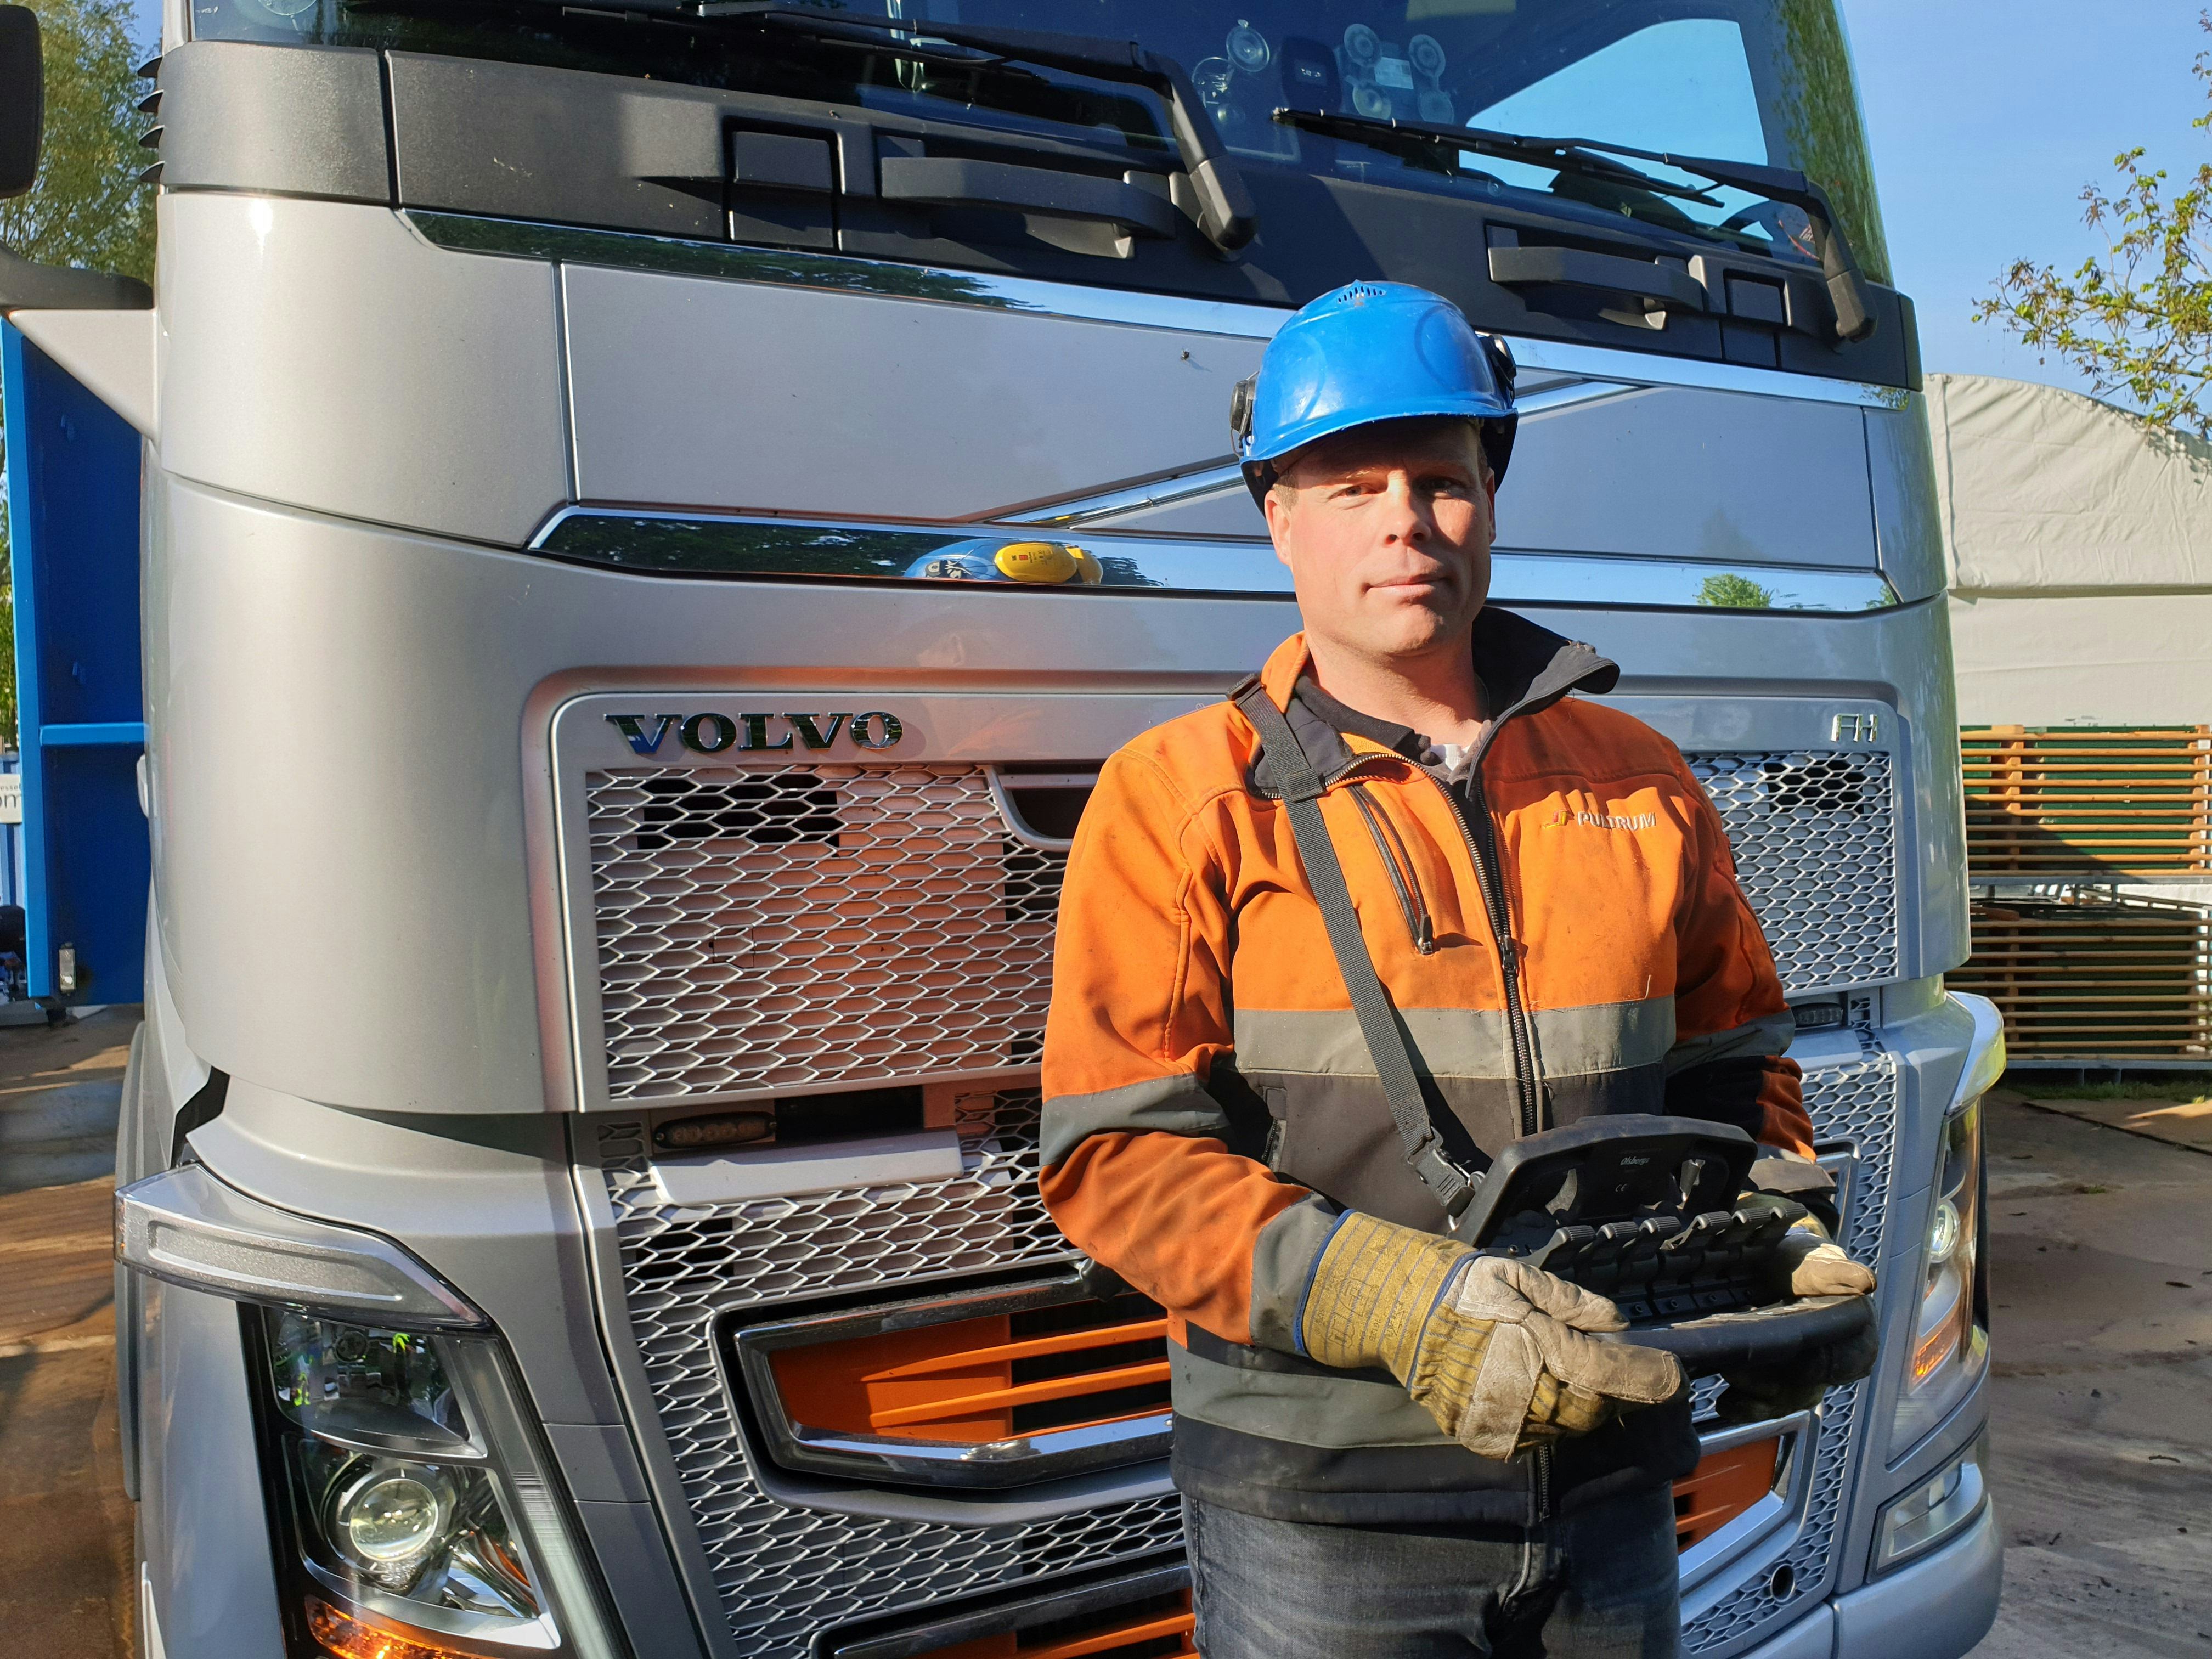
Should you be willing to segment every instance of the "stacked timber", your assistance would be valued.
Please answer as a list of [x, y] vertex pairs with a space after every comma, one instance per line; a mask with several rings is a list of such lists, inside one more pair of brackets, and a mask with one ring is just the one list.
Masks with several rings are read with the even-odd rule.
[[2212, 906], [2127, 892], [2121, 884], [2212, 874], [2212, 727], [2042, 728], [1997, 726], [1961, 731], [1970, 883], [1984, 896], [1972, 906], [1972, 956], [1947, 982], [1990, 997], [2004, 1012], [2008, 1050], [2015, 1058], [2081, 1059], [2124, 1065], [2132, 1060], [2205, 1059], [2212, 1046]]
[[2008, 1053], [2017, 1058], [2054, 1057], [2101, 1059], [2123, 1064], [2130, 1060], [2203, 1058], [2212, 1052], [2212, 908], [2094, 890], [2060, 890], [2042, 895], [1978, 901], [1972, 908], [1972, 955], [1965, 965], [1945, 977], [1948, 987], [1990, 997], [2003, 1013]]
[[2212, 832], [2208, 832], [2208, 802], [2212, 802], [2212, 729], [2202, 726], [2135, 728], [2033, 728], [1997, 726], [1961, 731], [1970, 877], [1977, 882], [2022, 877], [2044, 880], [2078, 874], [2154, 876], [2212, 871]]

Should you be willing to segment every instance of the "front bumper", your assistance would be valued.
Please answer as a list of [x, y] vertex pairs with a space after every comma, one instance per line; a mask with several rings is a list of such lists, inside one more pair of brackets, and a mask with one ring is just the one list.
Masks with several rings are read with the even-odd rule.
[[1978, 1517], [1957, 1540], [1832, 1601], [1836, 1624], [1835, 1659], [1955, 1659], [1971, 1650], [1990, 1630], [1996, 1616], [2002, 1580], [2002, 1549], [1993, 1503], [1985, 1502]]
[[1993, 1504], [1987, 1503], [1961, 1536], [1911, 1563], [1821, 1606], [1751, 1653], [1745, 1659], [1960, 1659], [1979, 1643], [1994, 1622], [2002, 1588], [2002, 1553]]

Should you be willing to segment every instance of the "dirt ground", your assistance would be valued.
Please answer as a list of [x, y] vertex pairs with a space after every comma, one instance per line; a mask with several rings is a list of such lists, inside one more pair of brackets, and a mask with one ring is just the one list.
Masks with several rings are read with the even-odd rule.
[[1993, 1284], [1994, 1492], [2007, 1547], [2005, 1589], [1996, 1625], [1975, 1659], [2113, 1659], [2212, 1653], [2212, 1155], [2147, 1136], [2134, 1117], [2190, 1135], [2202, 1117], [2156, 1102], [2046, 1102], [2041, 1109], [2008, 1091], [1993, 1096], [1987, 1122]]
[[[2154, 1101], [2031, 1103], [2000, 1091], [1988, 1115], [1995, 1304], [1994, 1488], [2008, 1550], [2004, 1604], [1976, 1659], [2118, 1659], [2212, 1654], [2212, 1155], [2202, 1149], [2205, 1114]], [[98, 1152], [100, 1100], [113, 1097], [136, 1010], [116, 1010], [67, 1029], [0, 1028], [0, 1650], [49, 1659], [127, 1659], [132, 1650], [131, 1516], [119, 1484], [114, 1398], [108, 1177], [82, 1178]]]
[[120, 1487], [114, 1387], [111, 1175], [82, 1178], [88, 1168], [112, 1170], [114, 1107], [137, 1009], [114, 1009], [58, 1030], [39, 1026], [0, 1029], [0, 1651], [49, 1659], [128, 1659], [135, 1608], [131, 1507]]

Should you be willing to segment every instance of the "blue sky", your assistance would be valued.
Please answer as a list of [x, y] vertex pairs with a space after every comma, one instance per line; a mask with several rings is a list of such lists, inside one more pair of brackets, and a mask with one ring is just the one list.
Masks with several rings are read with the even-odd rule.
[[[1927, 368], [2081, 385], [2063, 362], [2043, 363], [1996, 325], [1970, 322], [1971, 307], [2017, 257], [2072, 270], [2102, 246], [2081, 223], [2078, 192], [2086, 182], [2112, 183], [2113, 155], [2140, 143], [2177, 179], [2212, 156], [2212, 135], [2191, 129], [2209, 102], [2189, 64], [2205, 44], [2190, 0], [1841, 0], [1856, 58], [1895, 275], [1917, 305]], [[151, 0], [137, 0], [142, 34], [152, 39], [159, 13]]]
[[2015, 258], [2056, 264], [2068, 273], [2105, 246], [2081, 222], [2078, 192], [2084, 183], [2112, 184], [2113, 155], [2139, 143], [2177, 180], [2212, 156], [2212, 136], [2189, 125], [2209, 108], [2203, 86], [2189, 73], [2195, 53], [2212, 41], [2197, 28], [2197, 5], [2172, 0], [1842, 0], [1859, 75], [1895, 277], [1917, 305], [1926, 368], [2081, 386], [2078, 378], [2057, 359], [2045, 365], [1996, 325], [1969, 322], [1971, 308]]

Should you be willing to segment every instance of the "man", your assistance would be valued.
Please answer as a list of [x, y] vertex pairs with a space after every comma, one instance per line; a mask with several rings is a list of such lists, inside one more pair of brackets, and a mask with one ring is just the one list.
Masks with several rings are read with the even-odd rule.
[[[1202, 1651], [1211, 1659], [1543, 1653], [1559, 1659], [1674, 1654], [1679, 1634], [1671, 1482], [1698, 1458], [1680, 1372], [1672, 1356], [1591, 1335], [1625, 1325], [1611, 1303], [1515, 1261], [1477, 1256], [1449, 1235], [1465, 1176], [1514, 1138], [1594, 1114], [1667, 1111], [1737, 1124], [1819, 1185], [1779, 981], [1716, 815], [1672, 744], [1631, 717], [1569, 696], [1610, 690], [1619, 671], [1591, 649], [1486, 605], [1495, 489], [1514, 433], [1510, 360], [1436, 295], [1371, 283], [1324, 295], [1285, 325], [1237, 404], [1244, 469], [1294, 586], [1304, 625], [1231, 701], [1148, 732], [1109, 760], [1082, 821], [1066, 878], [1045, 1056], [1044, 1199], [1070, 1241], [1167, 1309], [1177, 1421], [1173, 1470], [1185, 1499]], [[1865, 1270], [1806, 1240], [1793, 1289], [1868, 1288]]]

